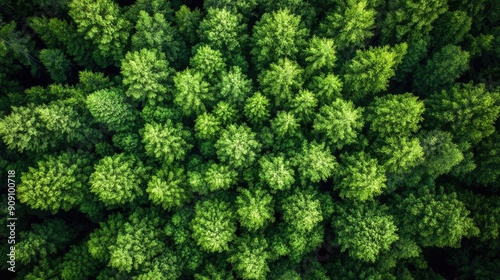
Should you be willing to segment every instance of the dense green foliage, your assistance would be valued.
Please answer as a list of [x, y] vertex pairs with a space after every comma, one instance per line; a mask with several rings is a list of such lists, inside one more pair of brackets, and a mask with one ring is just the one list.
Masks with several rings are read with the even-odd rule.
[[[497, 279], [500, 272], [500, 6], [495, 0], [215, 0], [197, 1], [135, 0], [28, 0], [0, 4], [0, 165], [5, 178], [2, 191], [15, 180], [16, 244], [1, 243], [2, 270], [11, 266], [4, 258], [15, 247], [17, 279], [169, 279], [223, 280], [242, 279], [305, 280], [354, 279]], [[6, 218], [13, 196], [2, 194], [2, 212]], [[3, 217], [2, 241], [12, 235]]]

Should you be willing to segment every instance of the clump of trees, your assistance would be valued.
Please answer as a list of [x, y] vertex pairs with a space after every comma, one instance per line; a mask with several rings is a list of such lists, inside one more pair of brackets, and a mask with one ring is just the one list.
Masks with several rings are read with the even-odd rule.
[[[3, 5], [0, 23], [0, 169], [15, 170], [16, 192], [16, 267], [18, 279], [375, 279], [493, 279], [499, 275], [500, 193], [500, 67], [500, 7], [494, 0], [468, 1], [457, 0], [317, 1], [207, 0], [197, 6], [193, 1], [138, 0], [134, 1], [94, 0], [45, 1], [31, 0]], [[9, 235], [5, 227], [0, 231], [3, 238]], [[0, 251], [11, 250], [5, 242]]]

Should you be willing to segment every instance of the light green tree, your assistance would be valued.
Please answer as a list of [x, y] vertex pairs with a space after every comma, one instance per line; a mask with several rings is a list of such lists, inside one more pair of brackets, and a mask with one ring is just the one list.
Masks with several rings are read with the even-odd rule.
[[217, 155], [220, 160], [235, 168], [247, 167], [256, 160], [261, 147], [261, 145], [256, 139], [256, 134], [248, 127], [243, 125], [237, 126], [233, 124], [227, 127], [227, 129], [223, 130], [219, 139], [215, 144], [215, 148], [217, 149]]
[[122, 92], [115, 88], [111, 89], [107, 89], [99, 90], [87, 96], [86, 101], [86, 105], [95, 120], [107, 126], [110, 130], [117, 131], [126, 131], [134, 126], [136, 119], [136, 115], [130, 104], [126, 103]]
[[236, 227], [235, 216], [228, 202], [217, 199], [198, 201], [195, 207], [195, 215], [191, 222], [192, 236], [196, 242], [204, 251], [211, 252], [223, 252], [229, 250], [229, 243], [233, 241], [236, 237]]
[[244, 108], [244, 113], [246, 117], [250, 122], [254, 124], [258, 124], [269, 118], [270, 114], [270, 102], [268, 98], [259, 92], [255, 92], [253, 96], [247, 98]]
[[295, 165], [298, 166], [298, 171], [302, 181], [309, 180], [315, 183], [322, 181], [325, 181], [333, 175], [338, 165], [335, 158], [331, 153], [329, 148], [323, 143], [310, 142], [312, 143], [303, 142], [301, 151], [294, 159]]
[[174, 104], [178, 106], [183, 114], [187, 116], [195, 114], [200, 114], [206, 110], [208, 103], [213, 100], [213, 96], [209, 92], [209, 84], [203, 79], [203, 75], [201, 73], [188, 68], [181, 72], [177, 72], [174, 78]]
[[274, 222], [274, 212], [273, 205], [274, 207], [273, 197], [266, 191], [260, 188], [247, 189], [239, 188], [239, 194], [236, 199], [237, 214], [241, 225], [246, 229], [250, 231], [256, 231], [265, 227], [270, 223]]
[[260, 179], [270, 187], [274, 191], [289, 189], [295, 181], [294, 176], [294, 171], [289, 160], [287, 160], [282, 156], [263, 156], [259, 162], [261, 167], [261, 171], [259, 174]]
[[182, 123], [173, 124], [169, 119], [165, 124], [149, 123], [146, 124], [142, 133], [142, 141], [147, 154], [152, 157], [168, 164], [183, 160], [187, 153], [192, 147], [188, 142], [191, 135], [189, 131], [183, 129]]
[[341, 155], [340, 160], [341, 162], [336, 180], [338, 183], [334, 184], [334, 188], [340, 190], [340, 197], [344, 199], [349, 199], [361, 201], [366, 201], [380, 195], [386, 187], [385, 181], [386, 183], [385, 171], [378, 163], [376, 159], [370, 158], [369, 155], [364, 152], [359, 152], [352, 154], [345, 154]]
[[274, 63], [283, 58], [288, 58], [292, 60], [296, 59], [297, 54], [302, 50], [306, 43], [305, 39], [308, 33], [307, 29], [302, 27], [300, 17], [292, 14], [288, 9], [281, 9], [271, 13], [265, 13], [255, 25], [253, 28], [252, 42], [253, 46], [251, 52], [256, 65], [260, 69], [266, 68], [270, 63]]
[[337, 206], [335, 212], [332, 224], [333, 229], [336, 233], [335, 242], [339, 244], [342, 251], [348, 251], [349, 256], [362, 261], [374, 263], [381, 252], [386, 251], [390, 249], [390, 245], [399, 239], [397, 232], [398, 230], [393, 217], [387, 213], [386, 207], [378, 205], [375, 202], [369, 203], [342, 204]]
[[325, 139], [327, 143], [340, 150], [344, 146], [356, 142], [358, 134], [364, 125], [362, 117], [363, 108], [356, 108], [352, 102], [343, 100], [339, 98], [329, 105], [326, 105], [320, 108], [319, 112], [314, 120], [313, 128], [313, 132], [316, 133]]
[[262, 91], [266, 96], [273, 97], [276, 105], [279, 106], [291, 100], [294, 94], [300, 90], [302, 86], [302, 75], [303, 71], [297, 63], [288, 59], [281, 59], [276, 63], [271, 64], [270, 69], [263, 71], [259, 77], [259, 81], [261, 86]]
[[135, 156], [123, 154], [114, 154], [116, 155], [104, 157], [94, 167], [95, 171], [91, 175], [89, 180], [90, 184], [90, 191], [96, 195], [106, 206], [117, 206], [132, 202], [143, 194], [142, 185], [144, 180], [146, 169], [141, 161]]
[[34, 209], [48, 210], [55, 213], [61, 210], [67, 211], [83, 202], [88, 192], [88, 177], [92, 171], [91, 162], [92, 158], [88, 155], [70, 153], [66, 152], [56, 156], [54, 155], [48, 156], [43, 160], [39, 161], [36, 168], [30, 166], [28, 171], [22, 174], [21, 178], [21, 182], [17, 187], [17, 194], [21, 202], [25, 203]]
[[121, 73], [123, 76], [123, 84], [129, 87], [126, 92], [126, 95], [134, 99], [142, 102], [147, 101], [153, 104], [158, 101], [162, 101], [168, 96], [166, 84], [169, 76], [168, 62], [164, 54], [154, 49], [142, 49], [138, 51], [128, 52], [121, 64]]
[[228, 258], [228, 262], [232, 263], [237, 274], [244, 279], [266, 279], [266, 275], [270, 270], [268, 264], [268, 259], [270, 258], [270, 254], [268, 251], [268, 244], [264, 237], [256, 236], [243, 236], [236, 241], [237, 246], [234, 253]]
[[181, 206], [190, 200], [191, 196], [188, 185], [186, 184], [187, 180], [186, 175], [183, 168], [177, 167], [167, 167], [165, 166], [152, 176], [147, 185], [146, 191], [148, 194], [150, 199], [154, 204], [159, 205], [166, 210], [171, 210], [172, 208]]

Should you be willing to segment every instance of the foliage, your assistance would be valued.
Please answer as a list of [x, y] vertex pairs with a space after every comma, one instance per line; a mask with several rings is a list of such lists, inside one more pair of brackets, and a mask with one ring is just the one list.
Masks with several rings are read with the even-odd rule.
[[147, 154], [152, 157], [165, 162], [166, 163], [172, 163], [175, 161], [183, 160], [186, 154], [192, 146], [187, 141], [190, 136], [190, 132], [184, 130], [180, 123], [175, 124], [168, 120], [165, 124], [147, 123], [144, 128], [142, 141]]

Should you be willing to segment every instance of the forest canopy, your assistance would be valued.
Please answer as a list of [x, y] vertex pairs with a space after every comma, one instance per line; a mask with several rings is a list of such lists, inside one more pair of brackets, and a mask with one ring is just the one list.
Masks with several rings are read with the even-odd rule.
[[491, 279], [500, 276], [500, 6], [495, 0], [222, 0], [191, 1], [171, 0], [30, 0], [0, 2], [0, 167], [2, 174], [2, 223], [15, 223], [15, 231], [2, 225], [2, 260], [15, 251], [15, 265], [2, 261], [2, 268], [18, 279], [199, 279], [282, 279]]

